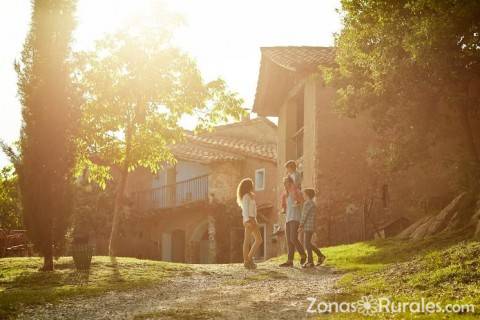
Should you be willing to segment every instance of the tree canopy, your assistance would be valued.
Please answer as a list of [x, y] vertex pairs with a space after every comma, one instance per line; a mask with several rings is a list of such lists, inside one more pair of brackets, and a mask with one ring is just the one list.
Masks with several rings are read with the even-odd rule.
[[[479, 147], [474, 140], [478, 129], [480, 62], [480, 1], [432, 0], [403, 0], [397, 1], [375, 0], [342, 0], [344, 28], [336, 38], [338, 68], [327, 75], [338, 88], [336, 106], [344, 114], [354, 117], [366, 112], [371, 116], [373, 128], [384, 138], [383, 152], [391, 169], [401, 169], [409, 166], [421, 157], [427, 156], [428, 147], [451, 137], [461, 137], [459, 148], [452, 153], [457, 163], [462, 162], [464, 168], [469, 168], [466, 175], [478, 177], [479, 157]], [[455, 126], [458, 122], [460, 131]]]
[[164, 165], [174, 163], [175, 159], [167, 146], [182, 140], [185, 130], [178, 124], [184, 115], [198, 116], [200, 129], [208, 128], [213, 124], [233, 118], [239, 118], [244, 111], [241, 107], [242, 100], [234, 93], [228, 91], [223, 80], [219, 79], [211, 82], [205, 83], [193, 59], [170, 44], [169, 28], [152, 28], [139, 31], [130, 29], [108, 37], [98, 42], [94, 50], [80, 53], [76, 56], [76, 79], [83, 97], [82, 112], [82, 128], [79, 136], [80, 168], [87, 168], [91, 179], [103, 184], [117, 172], [118, 188], [113, 218], [111, 245], [118, 226], [118, 214], [125, 199], [125, 189], [129, 172], [143, 166], [154, 173]]
[[76, 133], [78, 114], [77, 102], [71, 81], [71, 73], [68, 61], [71, 55], [70, 46], [73, 30], [75, 25], [74, 16], [76, 1], [70, 0], [53, 1], [37, 0], [32, 2], [32, 17], [30, 31], [25, 42], [20, 61], [15, 65], [18, 76], [18, 90], [22, 106], [22, 114], [23, 118], [20, 141], [20, 156], [14, 160], [19, 182], [24, 220], [29, 238], [44, 257], [44, 270], [53, 270], [54, 247], [62, 247], [65, 233], [69, 224], [69, 217], [72, 210], [72, 196], [71, 187], [75, 158], [75, 144], [74, 137]]

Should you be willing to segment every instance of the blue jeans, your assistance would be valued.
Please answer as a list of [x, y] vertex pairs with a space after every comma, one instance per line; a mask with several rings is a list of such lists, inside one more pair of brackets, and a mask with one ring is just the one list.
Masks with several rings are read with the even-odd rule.
[[295, 250], [296, 248], [299, 253], [303, 258], [305, 256], [305, 252], [304, 248], [298, 238], [298, 233], [299, 221], [293, 220], [286, 223], [286, 237], [288, 252], [288, 261], [293, 261]]
[[314, 245], [312, 244], [311, 240], [314, 232], [312, 231], [304, 231], [304, 243], [306, 247], [307, 253], [307, 261], [313, 263], [313, 257], [312, 250], [316, 253], [318, 257], [324, 256], [323, 255], [319, 249]]

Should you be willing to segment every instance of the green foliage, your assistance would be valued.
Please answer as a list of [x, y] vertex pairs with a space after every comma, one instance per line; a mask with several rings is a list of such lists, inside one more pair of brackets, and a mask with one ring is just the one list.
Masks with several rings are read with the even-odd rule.
[[[242, 115], [241, 100], [233, 93], [228, 91], [222, 79], [205, 84], [195, 63], [189, 56], [172, 46], [169, 39], [169, 25], [156, 29], [144, 29], [140, 32], [126, 31], [110, 36], [98, 42], [94, 51], [79, 53], [76, 57], [76, 79], [82, 90], [84, 102], [82, 107], [83, 119], [79, 144], [82, 151], [80, 164], [89, 168], [90, 178], [104, 184], [107, 179], [111, 178], [109, 171], [98, 168], [98, 164], [126, 168], [130, 171], [142, 166], [155, 173], [164, 163], [173, 163], [174, 159], [167, 146], [182, 140], [184, 133], [178, 122], [185, 115], [193, 115], [199, 117], [199, 128], [205, 129], [216, 123], [224, 121], [231, 117], [238, 118]], [[98, 158], [92, 159], [92, 155]]]
[[[420, 241], [380, 240], [338, 246], [321, 249], [327, 257], [327, 265], [347, 273], [339, 280], [339, 286], [344, 293], [335, 298], [353, 302], [363, 296], [370, 295], [377, 297], [389, 297], [395, 302], [410, 301], [418, 301], [423, 297], [431, 301], [440, 302], [444, 305], [451, 303], [460, 303], [475, 304], [477, 311], [480, 304], [478, 293], [478, 287], [480, 283], [479, 262], [479, 254], [480, 246], [478, 242], [464, 242], [465, 235], [459, 233], [448, 236], [434, 237]], [[443, 318], [443, 314], [423, 315], [426, 319], [432, 319]], [[403, 319], [406, 314], [396, 314], [386, 318], [397, 319]], [[338, 314], [331, 317], [335, 319], [343, 319], [343, 315]], [[472, 318], [479, 317], [476, 313]]]
[[68, 62], [70, 55], [70, 45], [74, 24], [74, 14], [76, 1], [70, 0], [52, 1], [38, 0], [33, 2], [31, 27], [23, 49], [21, 59], [15, 66], [18, 74], [18, 89], [22, 105], [23, 123], [20, 140], [20, 156], [15, 163], [20, 188], [24, 222], [30, 239], [46, 259], [44, 269], [53, 269], [53, 244], [58, 248], [62, 245], [69, 220], [72, 204], [72, 196], [71, 187], [75, 157], [74, 137], [76, 133], [78, 114], [77, 101], [70, 77], [71, 73]]
[[366, 112], [371, 116], [372, 126], [380, 135], [382, 144], [374, 153], [385, 161], [389, 170], [398, 170], [408, 167], [420, 159], [429, 157], [429, 148], [438, 142], [450, 139], [459, 139], [460, 143], [451, 143], [457, 146], [445, 157], [457, 164], [466, 159], [473, 165], [463, 167], [469, 169], [468, 174], [478, 176], [479, 152], [472, 136], [478, 117], [479, 95], [474, 93], [480, 74], [480, 17], [480, 1], [434, 0], [406, 0], [396, 1], [374, 0], [342, 0], [344, 28], [336, 38], [338, 68], [327, 71], [327, 78], [338, 87], [336, 105], [343, 114], [354, 117]]
[[207, 129], [216, 123], [239, 117], [243, 114], [242, 101], [236, 94], [228, 91], [222, 79], [205, 84], [193, 59], [170, 44], [171, 23], [149, 27], [133, 27], [99, 41], [93, 51], [79, 53], [75, 59], [75, 79], [81, 90], [83, 100], [81, 132], [78, 139], [79, 151], [78, 172], [82, 172], [86, 169], [89, 175], [88, 179], [104, 187], [113, 174], [117, 175], [118, 186], [115, 197], [109, 246], [109, 254], [114, 257], [121, 215], [125, 202], [125, 194], [129, 173], [140, 167], [155, 173], [163, 166], [176, 162], [168, 146], [184, 139], [184, 129], [178, 124], [184, 115], [197, 116], [200, 121], [197, 129]]
[[[85, 237], [89, 239], [95, 238], [97, 240], [104, 239], [108, 239], [109, 231], [111, 224], [114, 200], [114, 196], [115, 184], [110, 183], [103, 189], [93, 183], [88, 184], [83, 182], [76, 185], [75, 192], [75, 204], [72, 219], [72, 231], [70, 235], [71, 240], [80, 237]], [[105, 252], [99, 252], [97, 247], [96, 254], [105, 254]]]
[[217, 209], [213, 211], [213, 216], [215, 220], [215, 228], [216, 232], [215, 237], [217, 252], [216, 259], [217, 263], [228, 263], [239, 257], [235, 257], [235, 252], [232, 252], [232, 248], [238, 248], [240, 251], [242, 245], [240, 242], [236, 243], [232, 243], [232, 237], [231, 233], [234, 228], [243, 228], [241, 217], [240, 210], [236, 201], [231, 201], [224, 204], [219, 203]]
[[12, 166], [6, 166], [0, 170], [0, 228], [9, 229], [18, 229], [22, 228], [22, 220], [19, 200], [20, 202], [18, 191], [18, 178]]

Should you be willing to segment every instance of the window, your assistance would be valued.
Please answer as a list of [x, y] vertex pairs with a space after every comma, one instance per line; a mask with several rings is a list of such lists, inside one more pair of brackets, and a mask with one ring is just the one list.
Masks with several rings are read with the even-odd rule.
[[255, 191], [261, 191], [265, 189], [265, 169], [263, 168], [255, 171]]

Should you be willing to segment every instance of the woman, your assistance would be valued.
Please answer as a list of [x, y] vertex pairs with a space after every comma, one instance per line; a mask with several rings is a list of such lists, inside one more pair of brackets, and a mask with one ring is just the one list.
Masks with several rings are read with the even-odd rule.
[[[252, 179], [246, 178], [239, 183], [237, 190], [237, 202], [242, 210], [243, 224], [245, 228], [243, 247], [243, 256], [245, 268], [250, 269], [256, 268], [253, 258], [256, 252], [262, 243], [263, 242], [256, 218], [257, 212], [253, 189], [254, 185]], [[254, 242], [251, 248], [249, 249], [250, 243], [253, 235]]]

